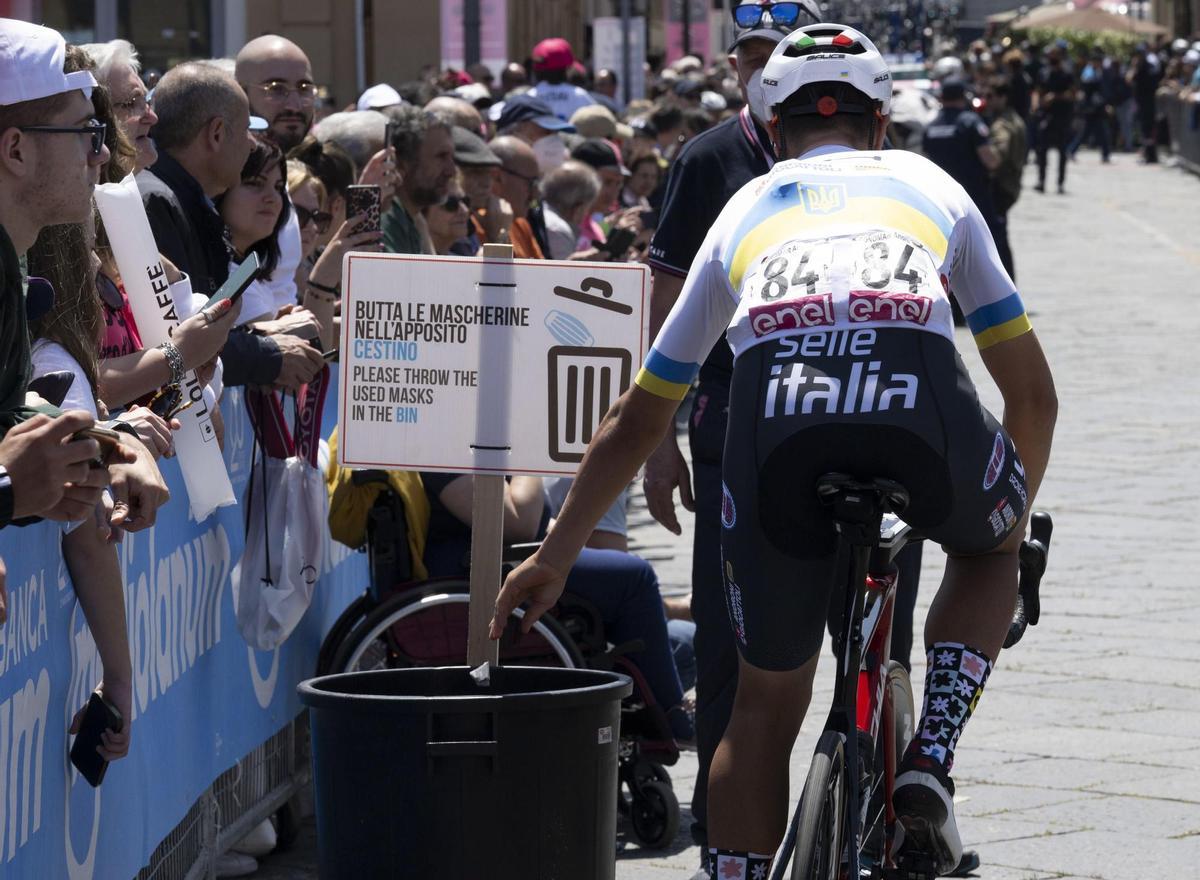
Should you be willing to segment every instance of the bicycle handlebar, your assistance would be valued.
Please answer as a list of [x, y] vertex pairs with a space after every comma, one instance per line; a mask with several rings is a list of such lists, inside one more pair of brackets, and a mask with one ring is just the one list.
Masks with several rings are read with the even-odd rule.
[[1040, 618], [1040, 582], [1047, 565], [1049, 548], [1053, 527], [1051, 516], [1046, 511], [1036, 511], [1031, 515], [1030, 537], [1022, 543], [1019, 554], [1019, 590], [1012, 621], [1003, 648], [1010, 648], [1020, 641], [1028, 626], [1036, 626]]

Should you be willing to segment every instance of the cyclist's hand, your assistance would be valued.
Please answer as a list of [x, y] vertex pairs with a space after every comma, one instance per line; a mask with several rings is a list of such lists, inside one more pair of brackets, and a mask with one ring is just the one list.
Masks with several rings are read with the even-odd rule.
[[564, 590], [566, 574], [539, 560], [537, 553], [528, 558], [509, 574], [497, 599], [493, 618], [490, 625], [489, 637], [493, 640], [500, 639], [509, 616], [524, 602], [529, 601], [521, 623], [522, 632], [528, 633], [534, 624], [545, 612], [553, 607]]
[[690, 512], [695, 510], [690, 478], [690, 471], [673, 433], [669, 433], [647, 460], [644, 470], [643, 490], [649, 512], [654, 519], [676, 535], [681, 535], [681, 527], [678, 521], [673, 500], [674, 488], [679, 487], [681, 505]]

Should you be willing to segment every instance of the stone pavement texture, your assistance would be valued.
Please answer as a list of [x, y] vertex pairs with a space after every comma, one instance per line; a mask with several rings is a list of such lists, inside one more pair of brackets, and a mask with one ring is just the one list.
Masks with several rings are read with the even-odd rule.
[[[1042, 621], [1017, 648], [1003, 655], [956, 754], [957, 812], [964, 842], [979, 851], [987, 880], [1200, 878], [1200, 595], [1189, 580], [1200, 567], [1197, 498], [1200, 494], [1200, 396], [1191, 348], [1200, 336], [1200, 310], [1190, 306], [1200, 292], [1200, 179], [1170, 168], [1136, 165], [1132, 156], [1116, 155], [1108, 167], [1087, 151], [1069, 168], [1068, 195], [1039, 195], [1028, 188], [1009, 218], [1020, 289], [1055, 374], [1061, 405], [1053, 459], [1036, 506], [1050, 510], [1056, 522], [1049, 569], [1044, 580]], [[638, 848], [626, 823], [619, 824], [617, 877], [623, 880], [690, 878], [700, 859], [687, 831], [696, 760], [687, 754], [670, 772], [684, 812], [679, 835], [669, 849], [655, 853]], [[654, 563], [666, 594], [689, 589], [690, 515], [680, 517], [686, 533], [678, 539], [651, 521], [637, 492], [631, 533], [639, 552]], [[792, 793], [798, 796], [831, 694], [830, 667], [826, 662], [791, 763]], [[311, 823], [295, 852], [265, 862], [257, 877], [315, 877]], [[925, 551], [915, 644], [945, 560], [938, 548]], [[959, 346], [988, 406], [999, 414], [1001, 405], [966, 331], [960, 331]], [[924, 657], [914, 656], [914, 688], [920, 695]]]

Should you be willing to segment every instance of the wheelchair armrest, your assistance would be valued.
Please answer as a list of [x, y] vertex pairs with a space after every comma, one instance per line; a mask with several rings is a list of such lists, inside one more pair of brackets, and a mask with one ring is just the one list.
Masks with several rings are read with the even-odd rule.
[[389, 477], [387, 472], [383, 470], [373, 469], [368, 469], [364, 470], [353, 470], [351, 476], [351, 483], [356, 486], [361, 486], [377, 482], [389, 484]]
[[507, 544], [502, 547], [502, 563], [515, 565], [526, 560], [541, 547], [541, 542], [526, 542], [528, 543]]

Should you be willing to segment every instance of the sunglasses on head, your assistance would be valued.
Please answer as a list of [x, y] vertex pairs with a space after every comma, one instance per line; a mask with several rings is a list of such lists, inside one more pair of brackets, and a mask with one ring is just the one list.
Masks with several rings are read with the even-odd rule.
[[332, 220], [332, 214], [322, 211], [312, 211], [304, 207], [297, 204], [293, 204], [293, 208], [296, 212], [299, 225], [302, 228], [310, 222], [315, 224], [318, 234], [322, 234], [327, 231]]
[[91, 138], [90, 152], [94, 156], [99, 156], [104, 148], [107, 124], [94, 121], [85, 126], [77, 127], [68, 127], [37, 125], [19, 126], [18, 130], [24, 132], [35, 132], [57, 134], [89, 134]]
[[449, 195], [440, 207], [449, 212], [456, 212], [460, 206], [466, 207], [468, 211], [471, 209], [470, 199], [465, 196]]
[[761, 24], [765, 13], [769, 13], [771, 21], [776, 25], [788, 27], [794, 26], [798, 22], [802, 8], [800, 3], [784, 2], [763, 4], [753, 3], [743, 3], [736, 6], [731, 10], [734, 19], [737, 26], [744, 29], [757, 27]]

